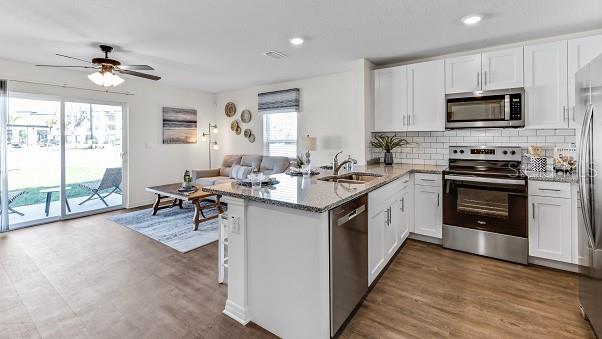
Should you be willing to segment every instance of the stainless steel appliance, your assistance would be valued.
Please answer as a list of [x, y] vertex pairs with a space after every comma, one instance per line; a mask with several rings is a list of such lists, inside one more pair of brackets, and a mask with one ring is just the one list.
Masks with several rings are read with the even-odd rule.
[[527, 264], [528, 256], [528, 210], [527, 179], [520, 169], [521, 149], [517, 147], [469, 147], [451, 146], [449, 150], [449, 167], [443, 173], [443, 226], [442, 243], [444, 247], [519, 263]]
[[602, 165], [602, 54], [576, 73], [576, 89], [575, 114], [577, 123], [578, 151], [579, 193], [582, 215], [579, 220], [578, 235], [579, 285], [579, 298], [583, 312], [598, 337], [602, 336], [602, 180], [599, 175]]
[[331, 210], [329, 214], [330, 222], [330, 320], [331, 336], [335, 335], [346, 321], [368, 291], [368, 197], [364, 195], [340, 206]]
[[446, 95], [446, 105], [447, 111], [446, 124], [446, 128], [470, 128], [493, 127], [525, 127], [524, 104], [524, 88], [515, 88], [513, 89], [499, 90], [483, 92], [451, 94]]

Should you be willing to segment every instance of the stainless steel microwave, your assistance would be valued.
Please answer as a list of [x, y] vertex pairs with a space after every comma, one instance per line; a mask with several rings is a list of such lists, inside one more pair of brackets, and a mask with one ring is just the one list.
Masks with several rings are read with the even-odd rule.
[[450, 129], [457, 128], [516, 127], [525, 127], [524, 100], [524, 88], [512, 88], [514, 89], [497, 90], [493, 91], [450, 94], [446, 95], [446, 128]]

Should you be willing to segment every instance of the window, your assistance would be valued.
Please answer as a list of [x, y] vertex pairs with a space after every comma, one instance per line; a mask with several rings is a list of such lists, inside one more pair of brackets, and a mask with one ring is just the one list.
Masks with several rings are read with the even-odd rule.
[[273, 156], [285, 156], [291, 158], [295, 158], [297, 154], [297, 112], [292, 112], [288, 113], [279, 113], [263, 114], [263, 121], [264, 149], [264, 155]]

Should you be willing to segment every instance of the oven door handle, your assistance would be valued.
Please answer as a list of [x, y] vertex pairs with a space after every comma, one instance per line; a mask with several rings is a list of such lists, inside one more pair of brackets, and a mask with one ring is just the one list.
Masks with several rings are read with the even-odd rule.
[[525, 180], [519, 179], [507, 179], [495, 178], [481, 177], [471, 176], [449, 175], [445, 175], [445, 179], [449, 180], [460, 181], [476, 182], [485, 183], [504, 184], [511, 185], [525, 185]]

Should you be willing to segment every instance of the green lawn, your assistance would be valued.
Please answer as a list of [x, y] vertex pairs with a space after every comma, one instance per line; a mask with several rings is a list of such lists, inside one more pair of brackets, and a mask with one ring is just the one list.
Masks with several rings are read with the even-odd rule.
[[[39, 187], [29, 188], [25, 190], [25, 192], [12, 202], [10, 206], [15, 207], [31, 205], [36, 204], [45, 203], [46, 199], [46, 193], [40, 193], [40, 191], [49, 188], [57, 186], [41, 186]], [[71, 189], [67, 191], [67, 198], [70, 199], [71, 198], [86, 197], [90, 195], [90, 191], [78, 185], [70, 185]], [[59, 193], [52, 193], [52, 201], [59, 201]], [[112, 189], [101, 191], [101, 194], [105, 194], [109, 193]]]

